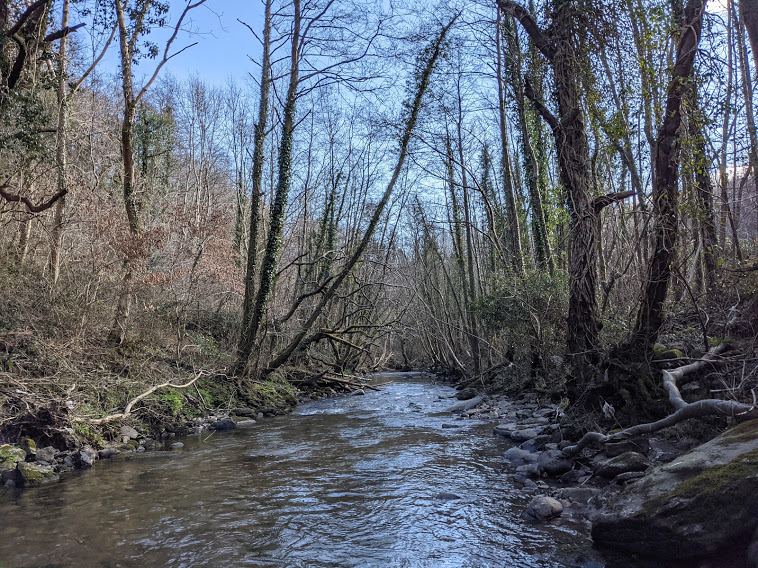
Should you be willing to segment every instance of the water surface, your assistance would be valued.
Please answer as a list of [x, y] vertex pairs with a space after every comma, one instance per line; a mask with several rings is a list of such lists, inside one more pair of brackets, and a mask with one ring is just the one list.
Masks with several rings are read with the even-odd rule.
[[26, 491], [0, 492], [0, 567], [336, 567], [598, 567], [604, 565], [589, 543], [587, 525], [565, 519], [549, 525], [530, 526], [517, 518], [529, 500], [503, 469], [502, 453], [508, 446], [492, 435], [492, 424], [458, 419], [444, 412], [454, 390], [416, 374], [392, 374], [376, 378], [382, 391], [303, 404], [291, 415], [266, 419], [249, 428], [186, 439], [183, 451], [143, 454], [139, 459], [97, 462], [94, 469], [68, 478], [62, 483]]

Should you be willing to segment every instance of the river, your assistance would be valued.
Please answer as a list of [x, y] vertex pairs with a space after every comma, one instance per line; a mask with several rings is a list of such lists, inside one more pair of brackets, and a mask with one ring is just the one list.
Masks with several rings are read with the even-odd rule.
[[0, 491], [0, 568], [43, 567], [420, 567], [601, 567], [605, 563], [591, 548], [586, 524], [568, 519], [536, 527], [518, 519], [531, 496], [521, 491], [504, 468], [502, 457], [508, 443], [492, 436], [492, 423], [456, 419], [444, 411], [454, 390], [415, 373], [377, 376], [381, 391], [302, 404], [292, 414], [263, 420], [250, 427], [187, 438], [183, 450], [145, 453], [136, 459], [97, 462], [93, 469], [69, 476], [61, 483], [28, 491]]

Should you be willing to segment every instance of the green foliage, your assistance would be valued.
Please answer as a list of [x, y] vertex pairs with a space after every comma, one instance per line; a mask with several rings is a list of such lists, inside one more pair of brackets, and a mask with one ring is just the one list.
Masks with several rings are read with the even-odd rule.
[[160, 394], [158, 398], [167, 406], [174, 417], [178, 416], [184, 407], [185, 399], [183, 394], [179, 391], [173, 388], [168, 388]]
[[86, 423], [75, 423], [73, 427], [74, 433], [86, 443], [90, 444], [97, 449], [102, 449], [105, 444], [101, 433], [96, 430]]

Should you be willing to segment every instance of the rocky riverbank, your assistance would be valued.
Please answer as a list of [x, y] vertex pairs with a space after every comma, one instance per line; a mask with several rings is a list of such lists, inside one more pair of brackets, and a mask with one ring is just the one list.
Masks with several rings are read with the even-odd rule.
[[592, 522], [593, 539], [597, 546], [611, 548], [631, 557], [649, 558], [652, 566], [693, 566], [713, 568], [758, 567], [758, 419], [728, 430], [705, 444], [694, 438], [683, 436], [681, 429], [662, 430], [653, 435], [641, 436], [587, 447], [577, 454], [564, 451], [575, 443], [561, 424], [562, 412], [557, 405], [541, 403], [533, 393], [514, 400], [503, 396], [484, 396], [462, 391], [458, 396], [471, 401], [458, 403], [448, 409], [462, 417], [497, 422], [492, 433], [514, 443], [503, 455], [507, 468], [534, 497], [521, 515], [524, 521], [538, 523], [549, 522], [562, 516], [578, 516]]

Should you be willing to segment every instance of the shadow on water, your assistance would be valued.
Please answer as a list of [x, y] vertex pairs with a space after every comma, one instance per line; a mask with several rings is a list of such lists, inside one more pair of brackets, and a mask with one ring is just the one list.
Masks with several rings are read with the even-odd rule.
[[580, 521], [562, 520], [547, 526], [530, 526], [517, 519], [529, 499], [502, 470], [503, 443], [491, 437], [491, 425], [461, 420], [459, 428], [442, 428], [455, 420], [443, 411], [453, 390], [411, 373], [377, 377], [376, 383], [387, 382], [380, 392], [304, 404], [289, 415], [265, 420], [249, 428], [186, 439], [184, 451], [126, 461], [98, 462], [95, 469], [59, 484], [25, 492], [0, 494], [0, 567], [216, 567], [355, 567], [604, 567], [604, 560], [591, 549], [587, 526]]

